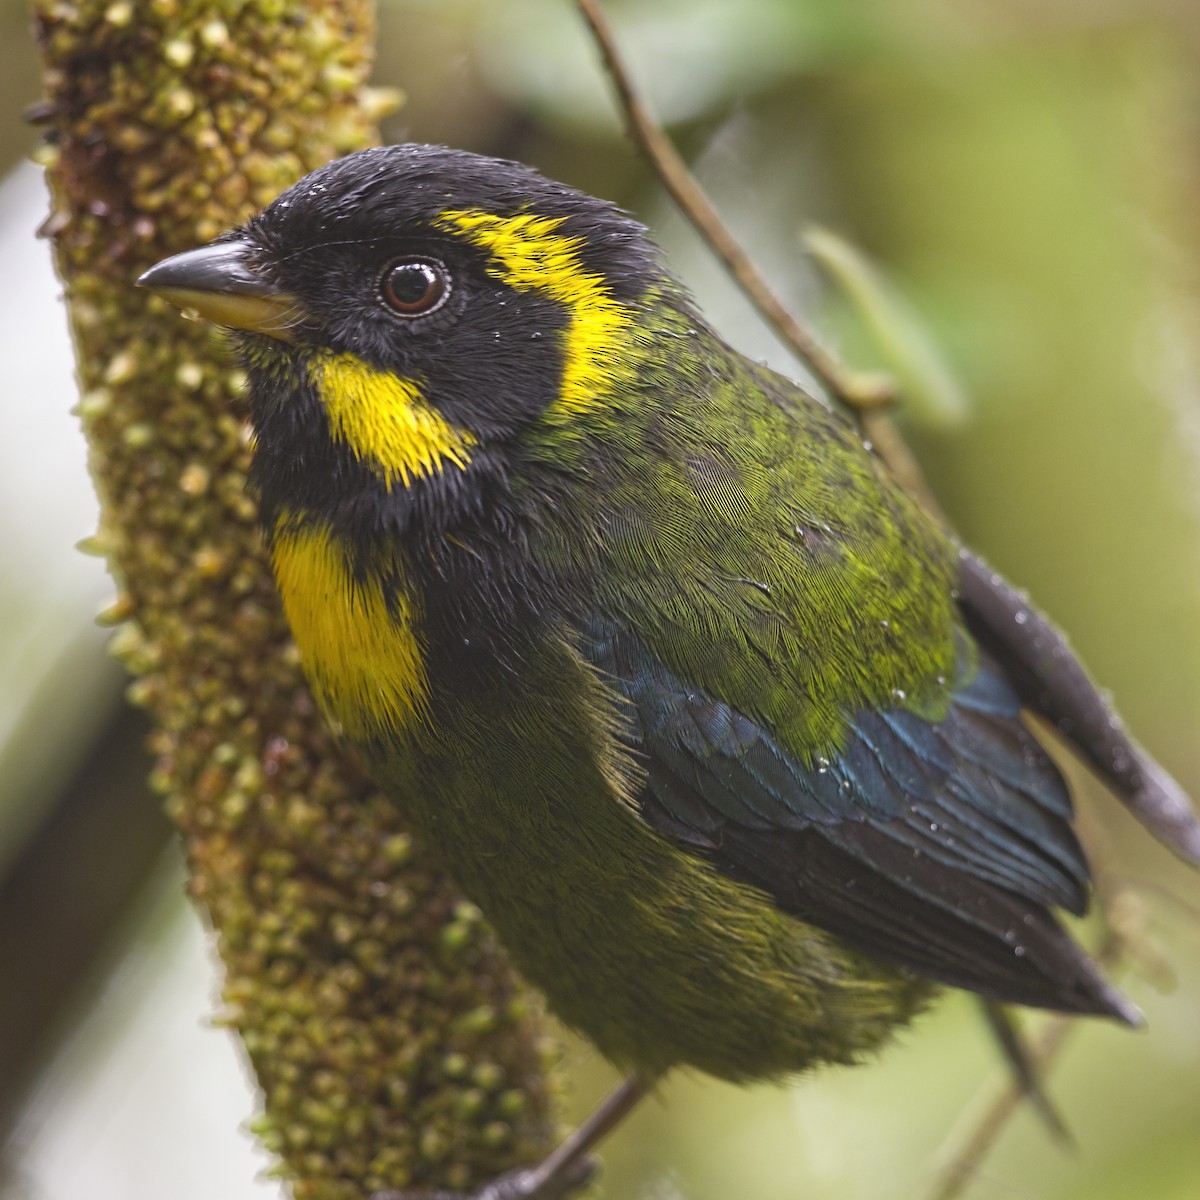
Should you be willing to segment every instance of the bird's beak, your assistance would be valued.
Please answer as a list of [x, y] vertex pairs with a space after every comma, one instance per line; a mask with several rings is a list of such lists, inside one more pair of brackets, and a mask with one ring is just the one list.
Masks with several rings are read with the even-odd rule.
[[202, 318], [223, 326], [265, 334], [286, 341], [292, 340], [291, 331], [304, 317], [304, 310], [296, 297], [279, 289], [263, 278], [251, 262], [250, 247], [246, 242], [235, 240], [216, 243], [166, 258], [140, 276], [136, 284], [154, 292], [185, 311], [195, 312]]

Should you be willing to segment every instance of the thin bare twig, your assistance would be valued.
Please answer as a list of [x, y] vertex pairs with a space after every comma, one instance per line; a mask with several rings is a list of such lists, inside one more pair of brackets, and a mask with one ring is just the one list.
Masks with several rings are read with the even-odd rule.
[[[981, 1097], [967, 1110], [966, 1131], [957, 1150], [953, 1153], [949, 1164], [939, 1176], [929, 1195], [929, 1200], [954, 1200], [961, 1195], [975, 1174], [980, 1164], [1024, 1099], [1026, 1094], [1016, 1082], [1009, 1082], [992, 1097]], [[1031, 1046], [1031, 1056], [1042, 1073], [1054, 1062], [1062, 1048], [1068, 1034], [1074, 1027], [1073, 1018], [1059, 1016], [1049, 1019]]]
[[[985, 1087], [967, 1109], [964, 1119], [949, 1135], [933, 1158], [946, 1164], [935, 1180], [926, 1200], [958, 1200], [1026, 1095], [1017, 1080], [998, 1088]], [[1092, 861], [1095, 899], [1104, 923], [1105, 935], [1095, 957], [1100, 966], [1111, 973], [1129, 960], [1131, 950], [1142, 942], [1142, 905], [1128, 902], [1135, 897], [1131, 886], [1109, 868], [1103, 833], [1087, 818], [1085, 809], [1080, 819], [1087, 824], [1085, 841]], [[1077, 1026], [1077, 1018], [1058, 1014], [1047, 1020], [1030, 1048], [1029, 1058], [1040, 1077], [1044, 1075], [1057, 1059], [1070, 1032]]]
[[626, 116], [630, 135], [651, 162], [668, 192], [724, 263], [757, 309], [782, 335], [825, 386], [851, 408], [860, 411], [883, 407], [895, 401], [894, 385], [877, 374], [848, 372], [819, 344], [813, 334], [788, 311], [728, 229], [682, 158], [640, 97], [617, 48], [608, 19], [597, 0], [576, 0], [578, 9], [591, 30]]
[[835, 397], [857, 414], [865, 435], [897, 480], [934, 517], [944, 518], [912, 453], [884, 411], [897, 400], [894, 383], [876, 372], [850, 372], [821, 346], [814, 335], [783, 304], [721, 218], [694, 175], [641, 98], [618, 49], [606, 15], [598, 0], [576, 0], [576, 5], [592, 33], [623, 110], [631, 138], [643, 152], [668, 192], [757, 309]]
[[[995, 1144], [1007, 1123], [1027, 1096], [1018, 1082], [1011, 1081], [993, 1093], [983, 1092], [968, 1109], [963, 1125], [965, 1132], [952, 1131], [943, 1149], [934, 1157], [948, 1162], [929, 1193], [928, 1200], [957, 1200], [975, 1175], [983, 1159]], [[1077, 1027], [1077, 1018], [1065, 1015], [1057, 1015], [1048, 1019], [1030, 1048], [1030, 1057], [1042, 1076], [1055, 1061], [1063, 1049], [1067, 1036]], [[1124, 955], [1124, 936], [1111, 930], [1095, 957], [1101, 966], [1111, 971]], [[957, 1141], [957, 1148], [949, 1149]]]

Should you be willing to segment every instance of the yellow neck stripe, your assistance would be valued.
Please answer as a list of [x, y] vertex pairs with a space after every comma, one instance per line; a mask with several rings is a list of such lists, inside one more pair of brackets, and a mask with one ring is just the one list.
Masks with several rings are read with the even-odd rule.
[[406, 488], [416, 479], [441, 473], [449, 466], [466, 469], [476, 439], [468, 431], [451, 426], [440, 413], [425, 401], [418, 386], [413, 381], [373, 369], [352, 354], [318, 354], [309, 365], [310, 378], [326, 410], [332, 438], [347, 445], [357, 458], [370, 467], [390, 491], [397, 481]]
[[326, 525], [299, 524], [287, 513], [277, 521], [271, 548], [273, 568], [289, 624], [299, 649], [306, 675], [323, 713], [353, 738], [396, 732], [421, 719], [427, 703], [428, 686], [423, 653], [416, 629], [416, 611], [412, 600], [401, 591], [385, 593], [378, 578], [356, 579], [347, 553]]
[[505, 218], [476, 209], [444, 211], [438, 223], [488, 252], [494, 260], [493, 274], [515, 290], [540, 290], [565, 307], [571, 321], [566, 332], [563, 374], [559, 394], [548, 413], [568, 416], [596, 406], [611, 389], [615, 380], [629, 369], [622, 354], [634, 321], [632, 312], [614, 299], [603, 276], [585, 270], [578, 254], [582, 239], [556, 233], [565, 218], [549, 218], [526, 212]]

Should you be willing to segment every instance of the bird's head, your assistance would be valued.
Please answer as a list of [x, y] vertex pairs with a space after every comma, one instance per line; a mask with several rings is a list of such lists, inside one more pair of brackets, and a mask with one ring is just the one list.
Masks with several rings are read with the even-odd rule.
[[238, 332], [241, 351], [250, 368], [252, 413], [262, 445], [272, 439], [272, 428], [327, 440], [348, 461], [392, 489], [466, 467], [476, 452], [511, 438], [536, 419], [568, 423], [609, 396], [637, 346], [639, 308], [648, 294], [671, 285], [643, 228], [612, 205], [548, 180], [526, 166], [439, 147], [400, 145], [369, 150], [340, 159], [308, 175], [252, 220], [211, 245], [166, 259], [138, 281], [178, 305]]

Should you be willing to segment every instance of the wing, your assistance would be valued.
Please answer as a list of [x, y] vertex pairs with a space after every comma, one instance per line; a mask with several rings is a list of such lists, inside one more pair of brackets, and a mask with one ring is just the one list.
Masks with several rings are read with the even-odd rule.
[[851, 713], [838, 751], [808, 763], [782, 745], [771, 730], [707, 691], [690, 687], [617, 623], [598, 620], [587, 631], [582, 650], [629, 702], [627, 738], [647, 767], [639, 808], [647, 824], [708, 858], [717, 869], [768, 892], [782, 908], [881, 959], [997, 1000], [1138, 1020], [1137, 1014], [1058, 925], [1049, 909], [1085, 910], [1089, 879], [1087, 865], [1070, 825], [1072, 806], [1060, 773], [1019, 719], [1019, 698], [989, 656], [977, 653], [966, 633], [957, 634], [958, 670], [946, 715], [932, 722], [900, 707]]
[[569, 528], [595, 531], [586, 539], [566, 536], [547, 520], [538, 550], [575, 604], [568, 619], [584, 633], [582, 649], [628, 701], [630, 745], [644, 758], [647, 774], [639, 803], [646, 823], [710, 859], [715, 867], [769, 893], [781, 907], [883, 959], [999, 1000], [1138, 1019], [1056, 922], [1052, 909], [1084, 910], [1089, 880], [1064, 782], [1019, 716], [1023, 702], [1071, 726], [1081, 748], [1181, 853], [1200, 853], [1199, 831], [1178, 788], [1116, 728], [1115, 717], [1049, 626], [971, 559], [898, 489], [852, 427], [777, 376], [749, 364], [690, 323], [640, 402], [606, 413], [604, 452], [586, 461], [592, 486], [574, 490]]

